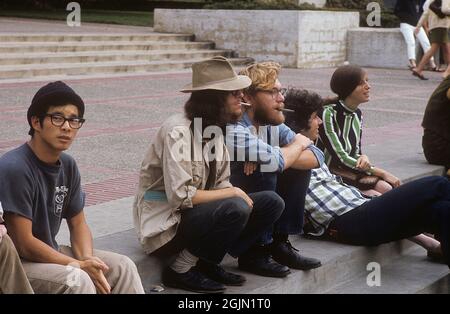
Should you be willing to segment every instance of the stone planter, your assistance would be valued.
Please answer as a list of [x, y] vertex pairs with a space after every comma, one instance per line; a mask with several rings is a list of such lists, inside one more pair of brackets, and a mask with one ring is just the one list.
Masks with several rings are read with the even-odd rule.
[[154, 30], [158, 32], [183, 33], [193, 33], [199, 41], [206, 40], [215, 42], [218, 49], [233, 49], [241, 56], [251, 57], [258, 61], [271, 60], [276, 61], [287, 67], [306, 68], [335, 66], [340, 64], [346, 60], [346, 50], [347, 30], [357, 28], [359, 24], [359, 12], [303, 11], [273, 10], [191, 10], [169, 9], [156, 9], [154, 19]]

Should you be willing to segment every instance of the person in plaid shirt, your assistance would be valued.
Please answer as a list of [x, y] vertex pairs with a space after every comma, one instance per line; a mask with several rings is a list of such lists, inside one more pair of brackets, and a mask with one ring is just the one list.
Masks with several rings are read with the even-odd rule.
[[[362, 195], [359, 190], [342, 182], [340, 178], [332, 174], [324, 162], [320, 167], [312, 170], [311, 178], [305, 201], [305, 215], [306, 219], [305, 232], [317, 236], [327, 235], [337, 241], [355, 245], [363, 245], [372, 246], [415, 236], [425, 232], [433, 233], [440, 241], [440, 245], [432, 252], [435, 257], [437, 252], [444, 260], [446, 264], [450, 266], [450, 181], [443, 176], [432, 176], [423, 178], [407, 183], [384, 194], [374, 198], [368, 198]], [[317, 113], [322, 109], [323, 99], [317, 94], [303, 90], [293, 89], [286, 92], [285, 107], [294, 111], [286, 114], [286, 124], [295, 132], [300, 132], [314, 141], [319, 137], [319, 126], [322, 122]]]

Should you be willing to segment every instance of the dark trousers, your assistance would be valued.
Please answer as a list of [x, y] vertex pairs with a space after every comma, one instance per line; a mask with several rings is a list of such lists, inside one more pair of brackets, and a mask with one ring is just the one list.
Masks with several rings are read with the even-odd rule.
[[226, 253], [238, 257], [256, 243], [262, 233], [278, 219], [284, 208], [284, 202], [276, 193], [268, 191], [249, 194], [254, 203], [251, 209], [241, 197], [229, 198], [197, 205], [182, 210], [181, 221], [174, 239], [160, 249], [158, 253], [166, 255], [173, 254], [183, 249], [187, 249], [192, 254], [202, 259], [217, 264], [221, 262]]
[[272, 233], [287, 235], [292, 234], [302, 234], [304, 210], [306, 192], [310, 181], [311, 171], [307, 170], [287, 169], [281, 173], [265, 172], [255, 171], [252, 175], [246, 176], [243, 170], [243, 163], [239, 162], [233, 162], [231, 168], [231, 174], [230, 181], [233, 185], [238, 187], [248, 193], [263, 191], [268, 190], [277, 192], [285, 202], [285, 208], [281, 216], [274, 225], [272, 230], [268, 229], [260, 240], [261, 244], [267, 244], [272, 242]]
[[443, 253], [448, 265], [450, 266], [450, 181], [443, 177], [431, 176], [407, 183], [369, 201], [357, 208], [335, 219], [330, 225], [329, 230], [333, 230], [337, 240], [343, 242], [358, 245], [376, 245], [415, 236], [423, 232], [433, 233], [440, 240]]

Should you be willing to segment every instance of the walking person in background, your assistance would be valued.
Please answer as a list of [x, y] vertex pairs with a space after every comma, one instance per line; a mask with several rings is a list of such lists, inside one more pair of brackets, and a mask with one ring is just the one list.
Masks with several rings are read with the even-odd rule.
[[[426, 0], [397, 0], [394, 10], [395, 15], [400, 19], [400, 30], [406, 43], [409, 63], [408, 66], [410, 70], [414, 69], [417, 66], [416, 61], [416, 40], [414, 32], [416, 26], [423, 12], [423, 6]], [[423, 27], [420, 27], [420, 29], [416, 36], [424, 53], [426, 53], [430, 48], [430, 42]], [[434, 57], [430, 57], [430, 66], [433, 71], [437, 71], [439, 70], [434, 61]]]
[[[416, 69], [412, 69], [412, 74], [422, 80], [429, 80], [422, 73], [426, 64], [441, 46], [443, 49], [445, 62], [449, 64], [450, 56], [450, 40], [448, 32], [450, 25], [450, 16], [444, 15], [438, 16], [430, 7], [433, 1], [434, 0], [427, 0], [423, 7], [424, 11], [416, 26], [414, 33], [418, 35], [422, 26], [426, 23], [428, 24], [429, 36], [431, 44], [431, 48], [424, 55]], [[450, 0], [442, 0], [442, 11], [450, 11]], [[450, 74], [449, 65], [443, 74], [444, 77]]]

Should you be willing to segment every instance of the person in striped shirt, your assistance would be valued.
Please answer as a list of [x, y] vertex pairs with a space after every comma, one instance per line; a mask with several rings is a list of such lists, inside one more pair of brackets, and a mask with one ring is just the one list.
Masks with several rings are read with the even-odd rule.
[[[424, 241], [417, 243], [428, 251], [428, 256], [443, 258], [450, 267], [450, 181], [440, 176], [430, 176], [410, 182], [372, 199], [364, 195], [356, 188], [342, 182], [341, 178], [331, 173], [326, 163], [322, 163], [320, 167], [311, 170], [311, 178], [305, 201], [305, 223], [304, 232], [316, 236], [328, 236], [337, 241], [357, 245], [366, 245], [371, 246], [416, 236], [424, 232], [429, 232], [442, 242], [431, 239], [435, 242]], [[294, 111], [286, 114], [286, 124], [295, 132], [299, 132], [314, 141], [318, 140], [319, 132], [319, 127], [322, 122], [319, 113], [322, 109], [323, 100], [319, 95], [303, 90], [292, 89], [286, 93], [285, 107]]]
[[357, 65], [347, 65], [338, 68], [332, 76], [330, 83], [331, 90], [339, 96], [335, 99], [329, 100], [322, 113], [323, 125], [319, 128], [320, 136], [318, 147], [325, 152], [325, 161], [333, 173], [351, 173], [359, 178], [355, 181], [346, 180], [348, 176], [343, 176], [344, 181], [361, 189], [365, 195], [373, 196], [384, 193], [401, 184], [399, 179], [387, 171], [373, 166], [367, 155], [362, 154], [361, 147], [362, 123], [362, 112], [358, 107], [369, 100], [370, 87], [367, 72]]

